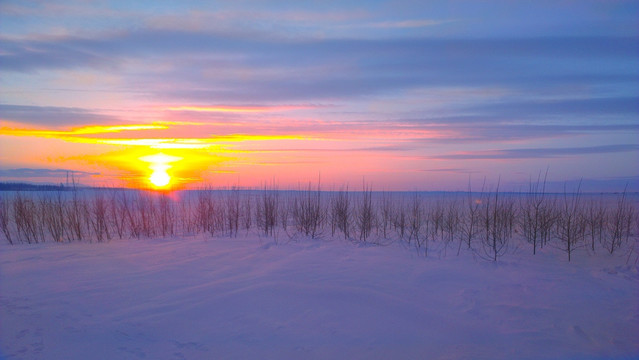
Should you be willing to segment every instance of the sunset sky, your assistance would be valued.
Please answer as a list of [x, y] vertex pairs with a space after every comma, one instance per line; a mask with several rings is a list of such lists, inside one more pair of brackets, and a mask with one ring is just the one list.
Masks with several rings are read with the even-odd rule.
[[206, 6], [200, 1], [0, 1], [0, 181], [63, 183], [70, 170], [82, 185], [149, 187], [151, 179], [172, 188], [196, 188], [204, 185], [257, 187], [274, 181], [281, 188], [292, 188], [321, 177], [323, 185], [360, 187], [363, 179], [377, 190], [466, 190], [470, 178], [475, 187], [499, 181], [504, 189], [519, 190], [547, 169], [549, 182], [556, 188], [582, 180], [586, 191], [639, 190], [639, 1], [312, 1], [210, 1]]

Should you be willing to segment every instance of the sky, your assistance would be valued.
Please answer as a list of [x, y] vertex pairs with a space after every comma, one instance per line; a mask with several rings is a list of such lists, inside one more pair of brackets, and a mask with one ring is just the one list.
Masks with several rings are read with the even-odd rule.
[[0, 1], [0, 182], [65, 183], [68, 174], [82, 185], [180, 189], [224, 186], [296, 188], [319, 180], [324, 188], [361, 188], [363, 181], [377, 190], [463, 190], [488, 186], [517, 191], [547, 173], [549, 188], [575, 187], [580, 181], [584, 191], [639, 191], [639, 1], [633, 1], [219, 1]]

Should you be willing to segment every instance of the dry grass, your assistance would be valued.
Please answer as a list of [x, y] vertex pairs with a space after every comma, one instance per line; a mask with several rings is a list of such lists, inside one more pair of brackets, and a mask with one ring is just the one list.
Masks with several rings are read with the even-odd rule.
[[322, 191], [320, 184], [302, 187], [297, 191], [279, 190], [276, 185], [264, 185], [260, 190], [220, 189], [209, 188], [172, 194], [140, 190], [74, 188], [69, 191], [43, 192], [4, 192], [0, 194], [0, 233], [9, 244], [87, 241], [105, 242], [115, 238], [146, 238], [209, 233], [213, 236], [237, 236], [240, 231], [257, 232], [260, 236], [293, 240], [301, 237], [316, 238], [343, 236], [348, 241], [381, 244], [397, 241], [425, 256], [434, 252], [441, 254], [469, 251], [487, 260], [496, 261], [514, 248], [529, 248], [534, 255], [546, 246], [552, 246], [566, 252], [569, 262], [577, 249], [585, 249], [588, 253], [633, 254], [639, 225], [635, 205], [624, 191], [613, 200], [608, 197], [591, 197], [587, 202], [579, 191], [561, 194], [545, 194], [542, 180], [530, 184], [529, 192], [517, 194], [502, 194], [499, 190], [435, 197], [422, 193], [375, 193], [370, 185], [364, 184], [362, 191], [350, 192], [346, 186], [338, 191]]

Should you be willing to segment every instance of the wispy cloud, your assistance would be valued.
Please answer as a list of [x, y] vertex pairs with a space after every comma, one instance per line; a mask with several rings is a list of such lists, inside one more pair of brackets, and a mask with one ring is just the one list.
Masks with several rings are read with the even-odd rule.
[[447, 127], [452, 135], [446, 137], [430, 139], [436, 141], [442, 142], [446, 141], [471, 142], [495, 142], [519, 140], [534, 139], [548, 139], [589, 134], [618, 133], [626, 132], [631, 133], [637, 133], [637, 125], [633, 124], [586, 125], [558, 125], [554, 124], [544, 125], [536, 125], [524, 123], [514, 124], [505, 123], [491, 124], [484, 123], [465, 125], [457, 124]]
[[248, 106], [231, 106], [227, 105], [205, 106], [181, 105], [183, 106], [173, 106], [168, 108], [168, 110], [173, 111], [213, 112], [230, 113], [254, 113], [277, 112], [316, 108], [319, 106], [309, 105], [288, 105], [266, 106], [246, 105]]
[[458, 21], [459, 20], [449, 20], [427, 19], [414, 19], [412, 20], [386, 21], [360, 24], [355, 26], [378, 28], [383, 28], [387, 29], [396, 28], [402, 29], [403, 28], [417, 28], [428, 27], [445, 24]]
[[69, 126], [86, 124], [107, 123], [114, 123], [119, 120], [113, 116], [96, 113], [86, 109], [50, 106], [33, 106], [5, 104], [0, 104], [0, 120], [27, 124], [53, 126]]
[[431, 169], [426, 169], [420, 170], [424, 172], [445, 173], [470, 173], [474, 172], [473, 170], [462, 168], [435, 168]]
[[639, 113], [639, 96], [617, 96], [613, 97], [594, 97], [574, 99], [553, 99], [520, 101], [522, 100], [514, 100], [492, 103], [486, 103], [468, 107], [466, 111], [480, 112], [485, 114], [496, 115], [502, 118], [511, 118], [526, 119], [543, 116], [548, 116], [565, 117], [566, 115], [583, 116], [587, 116], [591, 117], [604, 115], [608, 116], [615, 115], [634, 115]]
[[[228, 101], [260, 102], [265, 101], [289, 101], [345, 98], [424, 86], [490, 86], [499, 85], [537, 87], [567, 82], [578, 84], [629, 82], [629, 74], [639, 75], [631, 64], [638, 64], [635, 50], [638, 38], [620, 37], [585, 37], [506, 39], [447, 39], [417, 38], [386, 40], [330, 39], [301, 39], [257, 38], [227, 33], [141, 29], [134, 31], [100, 34], [87, 38], [67, 36], [48, 38], [0, 39], [4, 52], [0, 57], [4, 71], [34, 71], [39, 69], [108, 68], [125, 66], [127, 60], [156, 58], [171, 62], [178, 55], [190, 61], [187, 66], [170, 66], [160, 73], [147, 74], [175, 84], [169, 89], [153, 86], [148, 90], [157, 95], [199, 102], [213, 98]], [[210, 66], [221, 60], [224, 72], [210, 72]], [[571, 69], [569, 65], [580, 59], [590, 59], [580, 67]], [[136, 77], [145, 77], [150, 69], [139, 68]], [[607, 63], [609, 70], [602, 73], [600, 63]], [[547, 58], [553, 58], [553, 66], [548, 65]], [[290, 77], [291, 71], [301, 76]]]
[[549, 158], [591, 154], [599, 154], [623, 152], [631, 152], [639, 150], [639, 145], [633, 144], [621, 144], [619, 145], [608, 145], [584, 147], [548, 148], [534, 148], [514, 149], [498, 150], [482, 151], [462, 152], [453, 154], [441, 155], [430, 157], [431, 159], [450, 160], [508, 159], [520, 159], [543, 158]]
[[[217, 136], [205, 138], [132, 138], [105, 139], [83, 138], [76, 138], [71, 141], [77, 142], [81, 142], [112, 145], [118, 145], [137, 146], [155, 149], [205, 149], [214, 150], [217, 152], [229, 152], [224, 144], [233, 143], [264, 141], [299, 140], [305, 139], [308, 137], [296, 135], [254, 135], [237, 134], [225, 136]], [[234, 152], [240, 152], [243, 150], [239, 149]]]

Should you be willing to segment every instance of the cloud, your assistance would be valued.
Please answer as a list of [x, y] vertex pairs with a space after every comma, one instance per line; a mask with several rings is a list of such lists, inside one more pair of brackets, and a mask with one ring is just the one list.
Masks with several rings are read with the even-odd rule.
[[534, 148], [514, 149], [483, 151], [467, 152], [429, 157], [430, 159], [449, 160], [468, 160], [507, 159], [520, 159], [551, 158], [577, 155], [628, 152], [639, 151], [639, 145], [633, 144], [620, 144], [618, 145], [606, 145], [586, 147], [547, 148]]
[[557, 99], [520, 101], [514, 100], [495, 103], [485, 103], [469, 107], [465, 110], [481, 112], [486, 114], [497, 115], [501, 117], [520, 118], [527, 118], [543, 116], [560, 116], [571, 115], [586, 116], [590, 117], [604, 115], [635, 115], [639, 114], [639, 96], [622, 96], [620, 97], [600, 97], [573, 99]]
[[[67, 141], [75, 142], [94, 143], [107, 143], [114, 140], [96, 138], [90, 136], [103, 136], [111, 134], [116, 134], [127, 131], [162, 130], [169, 129], [169, 126], [162, 124], [128, 124], [126, 125], [102, 126], [98, 125], [80, 127], [69, 130], [61, 130], [63, 131], [51, 130], [23, 129], [4, 127], [0, 128], [0, 135], [17, 136], [23, 136], [47, 138], [55, 138]], [[141, 140], [136, 138], [134, 141]], [[179, 140], [177, 139], [169, 139], [172, 140]]]
[[[639, 40], [635, 37], [567, 37], [492, 39], [401, 38], [396, 39], [282, 38], [264, 33], [258, 36], [228, 30], [203, 32], [143, 28], [138, 30], [102, 33], [87, 37], [76, 36], [0, 38], [2, 71], [32, 72], [44, 69], [90, 68], [104, 70], [117, 70], [132, 65], [131, 60], [139, 60], [146, 65], [129, 72], [133, 74], [130, 81], [144, 87], [154, 96], [197, 101], [207, 100], [251, 102], [327, 99], [341, 99], [422, 87], [453, 86], [483, 86], [504, 85], [529, 89], [569, 83], [579, 85], [632, 83], [639, 74], [636, 47]], [[175, 85], [169, 88], [157, 85], [159, 80]], [[148, 67], [148, 60], [157, 65]]]
[[174, 111], [199, 112], [228, 113], [254, 113], [277, 112], [316, 108], [319, 106], [311, 105], [289, 105], [267, 106], [248, 105], [240, 106], [217, 105], [213, 106], [187, 106], [173, 106], [168, 108], [167, 110]]
[[[452, 119], [446, 118], [400, 120], [382, 125], [378, 129], [390, 132], [405, 131], [404, 140], [425, 144], [440, 143], [446, 144], [455, 143], [496, 142], [519, 140], [559, 138], [566, 138], [577, 135], [594, 134], [600, 135], [606, 133], [638, 133], [637, 124], [620, 124], [616, 123], [596, 125], [582, 124], [577, 122], [565, 125], [559, 124], [536, 124], [522, 121], [516, 122], [501, 121], [487, 117], [473, 117], [460, 119], [453, 117]], [[408, 130], [412, 130], [413, 137]], [[372, 124], [368, 126], [376, 126]]]
[[[588, 86], [595, 84], [632, 84], [632, 80], [639, 72], [626, 68], [626, 63], [638, 62], [625, 49], [633, 47], [622, 40], [619, 45], [622, 50], [607, 52], [602, 40], [592, 38], [592, 48], [588, 51], [588, 45], [578, 45], [580, 39], [575, 39], [576, 45], [569, 40], [559, 41], [555, 46], [571, 50], [557, 50], [543, 41], [520, 40], [529, 44], [529, 48], [514, 41], [502, 42], [483, 40], [472, 41], [447, 40], [401, 39], [390, 41], [338, 40], [316, 41], [303, 41], [278, 44], [269, 52], [267, 45], [263, 51], [251, 52], [233, 65], [224, 67], [229, 75], [212, 74], [205, 85], [196, 70], [206, 68], [206, 64], [195, 63], [190, 69], [175, 68], [165, 76], [175, 79], [177, 86], [167, 91], [158, 91], [155, 95], [168, 99], [173, 98], [202, 101], [213, 98], [228, 101], [303, 101], [348, 99], [425, 87], [458, 86], [478, 87], [491, 86], [504, 86], [528, 92], [561, 85]], [[587, 56], [599, 59], [606, 64], [606, 70], [601, 69], [600, 65], [571, 69], [569, 65]], [[555, 40], [549, 38], [548, 43], [554, 44]]]
[[0, 120], [29, 124], [53, 126], [62, 126], [73, 125], [114, 123], [118, 120], [111, 116], [99, 114], [83, 109], [77, 108], [46, 106], [30, 106], [22, 105], [0, 104]]
[[302, 153], [353, 153], [357, 152], [368, 153], [386, 153], [403, 152], [413, 150], [413, 148], [408, 146], [373, 146], [369, 147], [346, 147], [340, 148], [332, 147], [328, 148], [324, 147], [295, 148], [291, 147], [287, 148], [247, 149], [242, 150], [248, 152], [252, 151], [259, 152], [279, 152]]
[[382, 28], [388, 29], [397, 28], [401, 29], [404, 28], [418, 28], [434, 26], [449, 23], [456, 21], [457, 20], [446, 20], [424, 19], [414, 20], [388, 21], [370, 23], [360, 25], [363, 27]]
[[[616, 124], [594, 125], [562, 125], [552, 124], [546, 125], [524, 124], [511, 124], [503, 123], [494, 125], [488, 124], [479, 124], [468, 127], [457, 126], [458, 132], [460, 136], [457, 140], [467, 141], [504, 141], [530, 139], [555, 138], [571, 135], [591, 134], [595, 133], [628, 131], [637, 133], [637, 124]], [[448, 140], [454, 139], [449, 136]]]
[[467, 174], [476, 173], [480, 171], [462, 168], [436, 168], [434, 169], [424, 169], [420, 171], [425, 172], [446, 173]]

